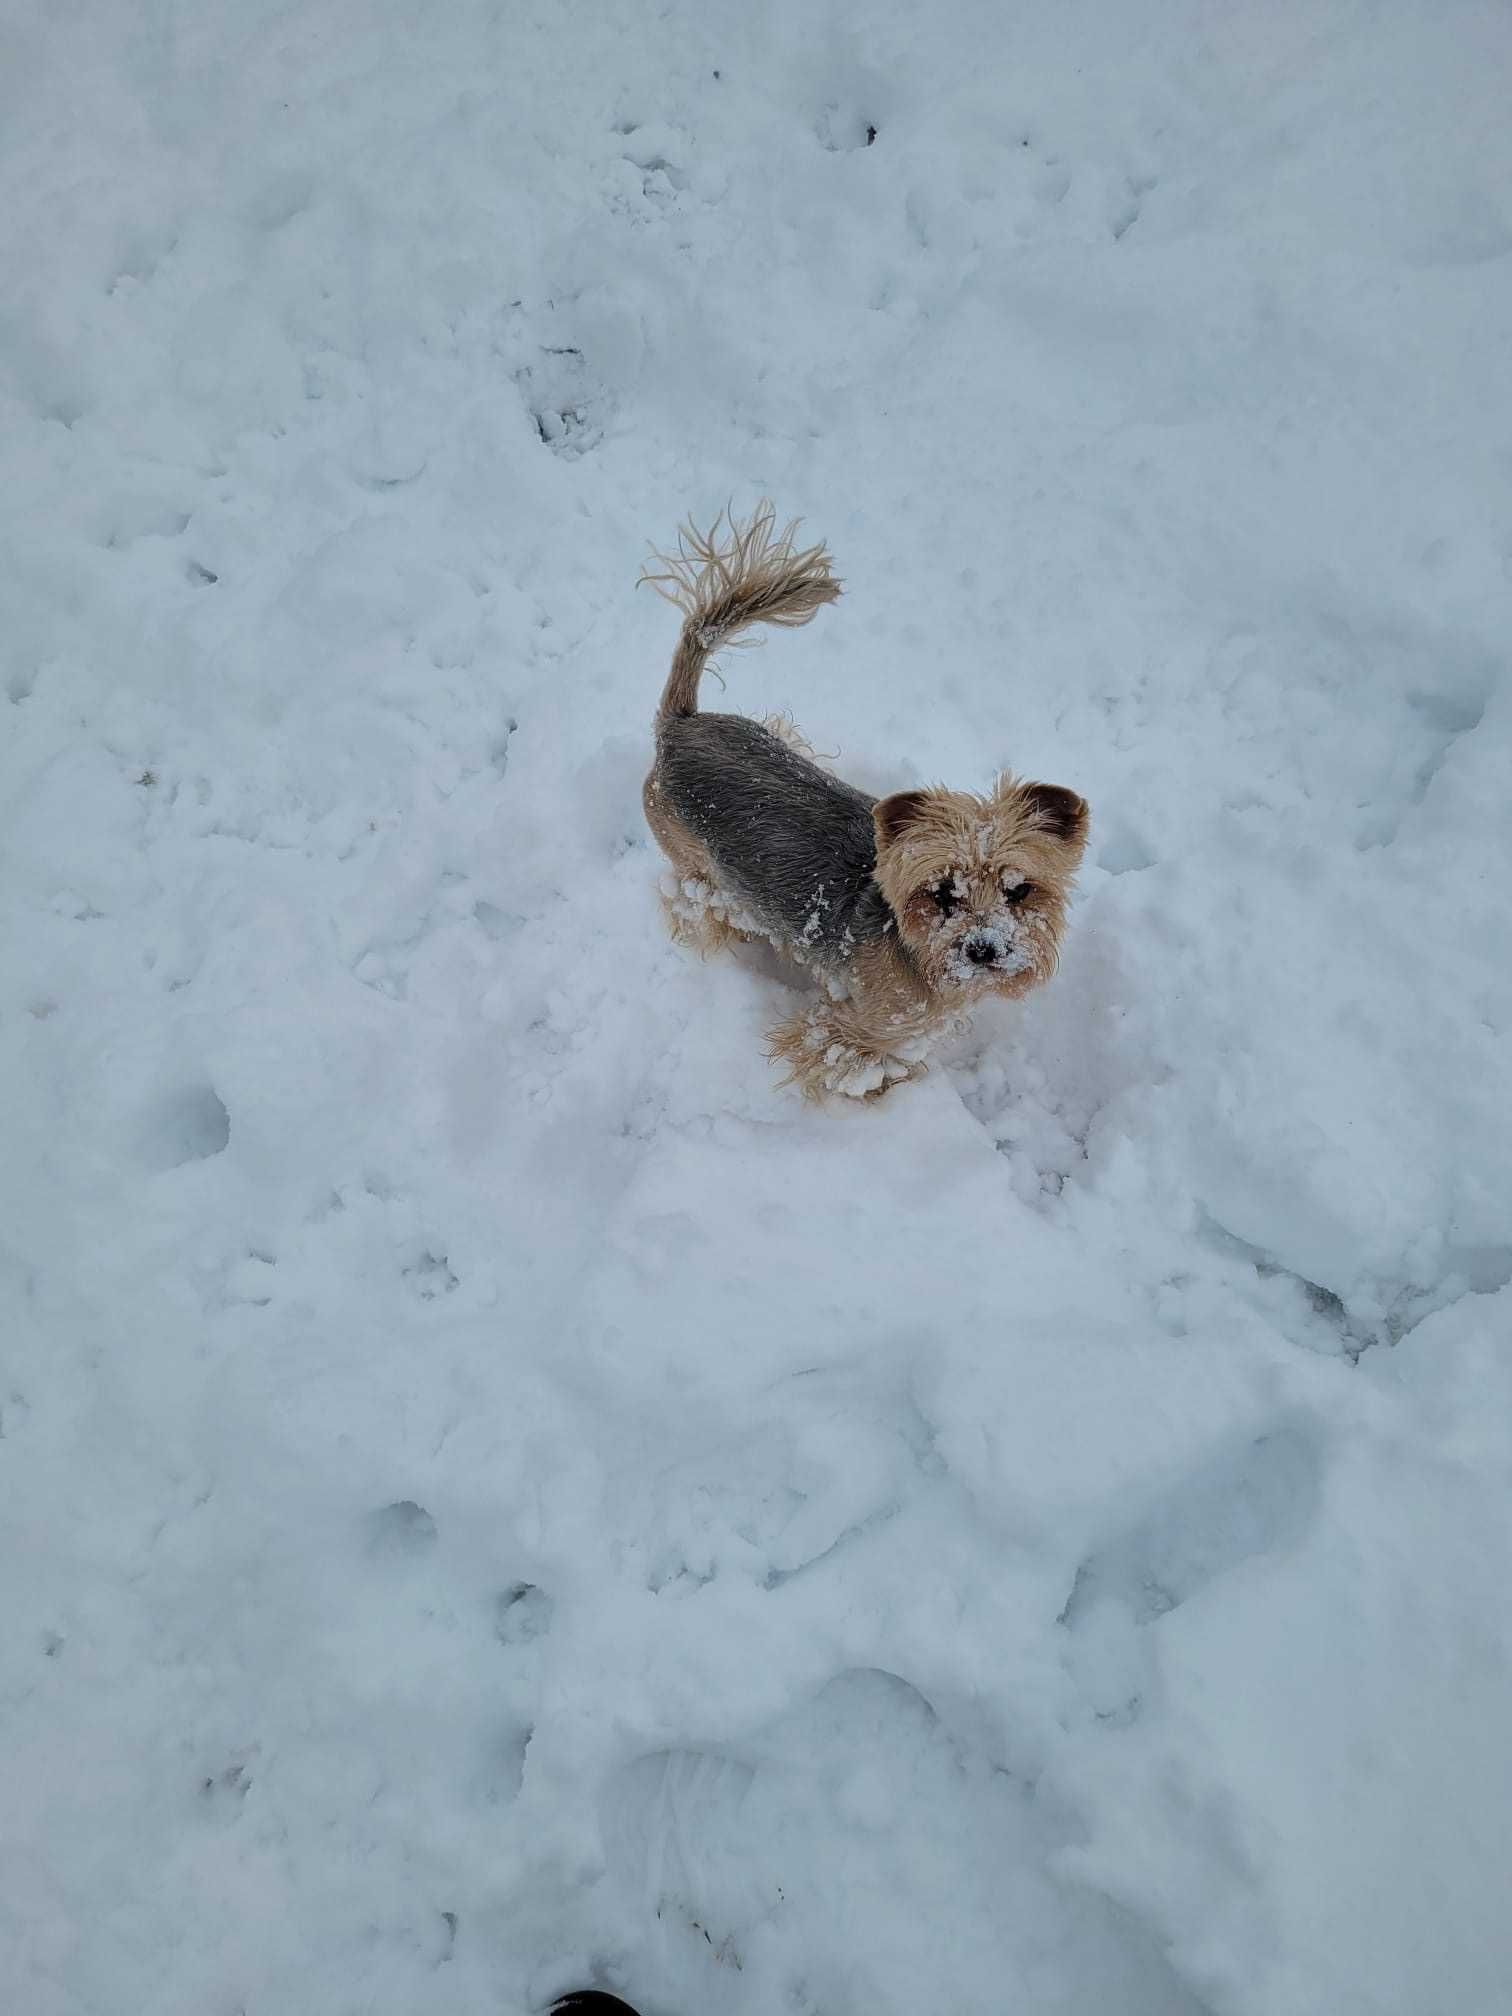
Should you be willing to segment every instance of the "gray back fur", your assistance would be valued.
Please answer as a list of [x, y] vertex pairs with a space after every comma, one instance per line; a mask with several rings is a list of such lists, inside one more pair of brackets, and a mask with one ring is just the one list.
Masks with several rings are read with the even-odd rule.
[[834, 777], [753, 720], [741, 716], [707, 713], [659, 721], [657, 775], [669, 809], [708, 848], [724, 894], [749, 912], [767, 934], [819, 966], [842, 968], [862, 945], [896, 931], [893, 915], [872, 876], [876, 856], [871, 797]]

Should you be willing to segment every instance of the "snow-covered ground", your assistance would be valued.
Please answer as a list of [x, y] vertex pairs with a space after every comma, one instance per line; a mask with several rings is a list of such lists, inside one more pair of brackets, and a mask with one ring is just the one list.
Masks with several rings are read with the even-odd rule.
[[[1054, 5], [447, 0], [12, 0], [0, 29], [0, 737], [5, 1165], [0, 1211], [0, 2003], [25, 2016], [515, 2016], [593, 1978], [666, 2016], [1503, 2016], [1512, 2006], [1512, 118], [1512, 16], [1498, 0], [1080, 0]], [[696, 964], [665, 940], [638, 793], [676, 619], [633, 583], [648, 540], [766, 492], [833, 544], [847, 599], [726, 668], [730, 705], [793, 715], [858, 783], [983, 785], [1002, 762], [1088, 794], [1095, 834], [1060, 978], [877, 1108], [812, 1111], [775, 1087], [759, 1040], [790, 984], [768, 961]]]

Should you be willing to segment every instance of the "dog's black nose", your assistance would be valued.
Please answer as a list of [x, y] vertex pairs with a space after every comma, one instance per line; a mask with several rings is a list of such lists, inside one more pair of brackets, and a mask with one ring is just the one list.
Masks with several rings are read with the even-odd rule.
[[986, 938], [972, 938], [967, 941], [964, 949], [968, 960], [975, 965], [986, 965], [991, 963], [995, 956], [996, 949], [992, 941]]

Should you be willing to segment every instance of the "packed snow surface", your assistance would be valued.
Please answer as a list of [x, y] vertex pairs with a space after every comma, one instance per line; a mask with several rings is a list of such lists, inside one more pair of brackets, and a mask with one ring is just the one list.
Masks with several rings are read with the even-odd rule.
[[[0, 2001], [17, 2016], [520, 2016], [591, 1980], [669, 2016], [1505, 2016], [1512, 2007], [1512, 435], [1512, 14], [1497, 0], [943, 0], [937, 5], [588, 0], [10, 0], [0, 27], [0, 852], [5, 1129], [0, 1229]], [[1095, 831], [1059, 977], [1022, 1007], [984, 1013], [920, 1084], [816, 1112], [775, 1088], [760, 1037], [806, 982], [756, 954], [700, 964], [667, 941], [638, 796], [676, 618], [633, 584], [648, 542], [768, 493], [833, 545], [846, 599], [727, 666], [727, 705], [795, 720], [863, 788], [985, 787], [999, 765], [1086, 793]]]

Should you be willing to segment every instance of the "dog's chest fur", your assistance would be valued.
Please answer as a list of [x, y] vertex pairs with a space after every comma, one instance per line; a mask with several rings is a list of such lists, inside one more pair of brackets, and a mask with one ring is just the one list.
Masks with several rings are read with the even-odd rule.
[[741, 716], [702, 714], [660, 722], [657, 778], [670, 810], [707, 847], [724, 894], [748, 912], [767, 935], [815, 965], [844, 968], [863, 946], [895, 932], [894, 918], [874, 879], [873, 798], [824, 771], [758, 723]]

